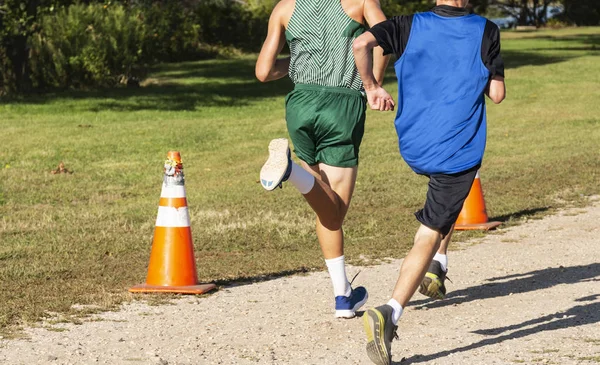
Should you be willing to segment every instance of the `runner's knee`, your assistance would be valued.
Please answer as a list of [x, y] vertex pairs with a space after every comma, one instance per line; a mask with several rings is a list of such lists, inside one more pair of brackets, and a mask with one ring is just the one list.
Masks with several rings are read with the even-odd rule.
[[343, 222], [344, 218], [344, 214], [342, 214], [339, 210], [335, 212], [332, 212], [326, 216], [322, 217], [318, 217], [321, 224], [322, 225], [329, 230], [334, 231], [341, 229]]

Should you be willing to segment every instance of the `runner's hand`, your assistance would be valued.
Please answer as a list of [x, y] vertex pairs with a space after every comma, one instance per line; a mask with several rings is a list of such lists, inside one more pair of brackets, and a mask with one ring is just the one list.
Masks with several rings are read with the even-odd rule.
[[395, 103], [390, 94], [386, 91], [380, 86], [375, 86], [369, 89], [365, 89], [367, 96], [367, 100], [372, 110], [387, 111], [394, 111]]

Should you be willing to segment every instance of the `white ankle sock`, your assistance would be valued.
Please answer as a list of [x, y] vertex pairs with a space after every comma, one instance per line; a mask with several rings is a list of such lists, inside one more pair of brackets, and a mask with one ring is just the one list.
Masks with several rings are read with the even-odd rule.
[[403, 312], [402, 306], [393, 298], [388, 301], [387, 305], [389, 305], [393, 308], [393, 312], [392, 317], [394, 325], [398, 325], [397, 324]]
[[351, 288], [346, 276], [344, 255], [336, 258], [330, 259], [326, 259], [325, 261], [333, 284], [334, 296], [349, 296], [351, 293]]
[[443, 271], [447, 271], [448, 263], [448, 259], [447, 255], [436, 253], [432, 260], [434, 260], [438, 261], [441, 265]]
[[314, 185], [315, 181], [315, 177], [311, 173], [307, 171], [303, 168], [292, 161], [292, 167], [290, 175], [288, 181], [292, 183], [299, 191], [303, 195], [311, 191]]

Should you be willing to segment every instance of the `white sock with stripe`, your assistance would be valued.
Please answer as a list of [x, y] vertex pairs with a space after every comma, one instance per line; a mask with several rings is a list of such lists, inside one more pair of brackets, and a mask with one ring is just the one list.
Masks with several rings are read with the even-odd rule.
[[446, 272], [447, 272], [448, 263], [448, 259], [447, 255], [436, 253], [433, 259], [439, 262], [443, 271]]
[[304, 195], [311, 191], [314, 186], [315, 182], [315, 177], [309, 172], [294, 162], [292, 161], [292, 167], [290, 175], [288, 181], [294, 185], [298, 189], [300, 193]]
[[349, 283], [347, 279], [345, 268], [345, 259], [343, 255], [337, 258], [329, 259], [325, 259], [326, 264], [333, 284], [334, 296], [349, 296], [351, 293], [351, 288]]
[[397, 324], [403, 312], [403, 309], [401, 305], [393, 298], [388, 301], [387, 305], [391, 306], [393, 309], [392, 319], [395, 326]]

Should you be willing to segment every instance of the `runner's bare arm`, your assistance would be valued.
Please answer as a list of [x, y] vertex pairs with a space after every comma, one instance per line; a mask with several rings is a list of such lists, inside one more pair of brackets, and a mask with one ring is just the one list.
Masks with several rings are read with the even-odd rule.
[[371, 32], [366, 32], [354, 40], [353, 49], [356, 65], [362, 79], [367, 95], [368, 102], [372, 110], [389, 111], [394, 110], [394, 102], [391, 96], [380, 86], [375, 77], [373, 70], [373, 49], [379, 45]]
[[[364, 17], [370, 28], [371, 27], [387, 19], [381, 8], [379, 0], [365, 0], [364, 7]], [[384, 79], [385, 71], [389, 62], [390, 56], [384, 56], [382, 47], [375, 47], [373, 51], [373, 69], [375, 78], [379, 85], [382, 85]]]
[[504, 80], [504, 77], [500, 76], [494, 76], [490, 81], [486, 90], [486, 94], [496, 105], [503, 101], [505, 97], [506, 91]]
[[268, 26], [268, 33], [258, 58], [255, 69], [255, 75], [259, 81], [264, 82], [275, 80], [285, 77], [288, 73], [290, 58], [276, 59], [283, 48], [285, 41], [285, 29], [283, 21], [285, 15], [287, 3], [286, 1], [281, 1], [275, 7], [271, 15]]

